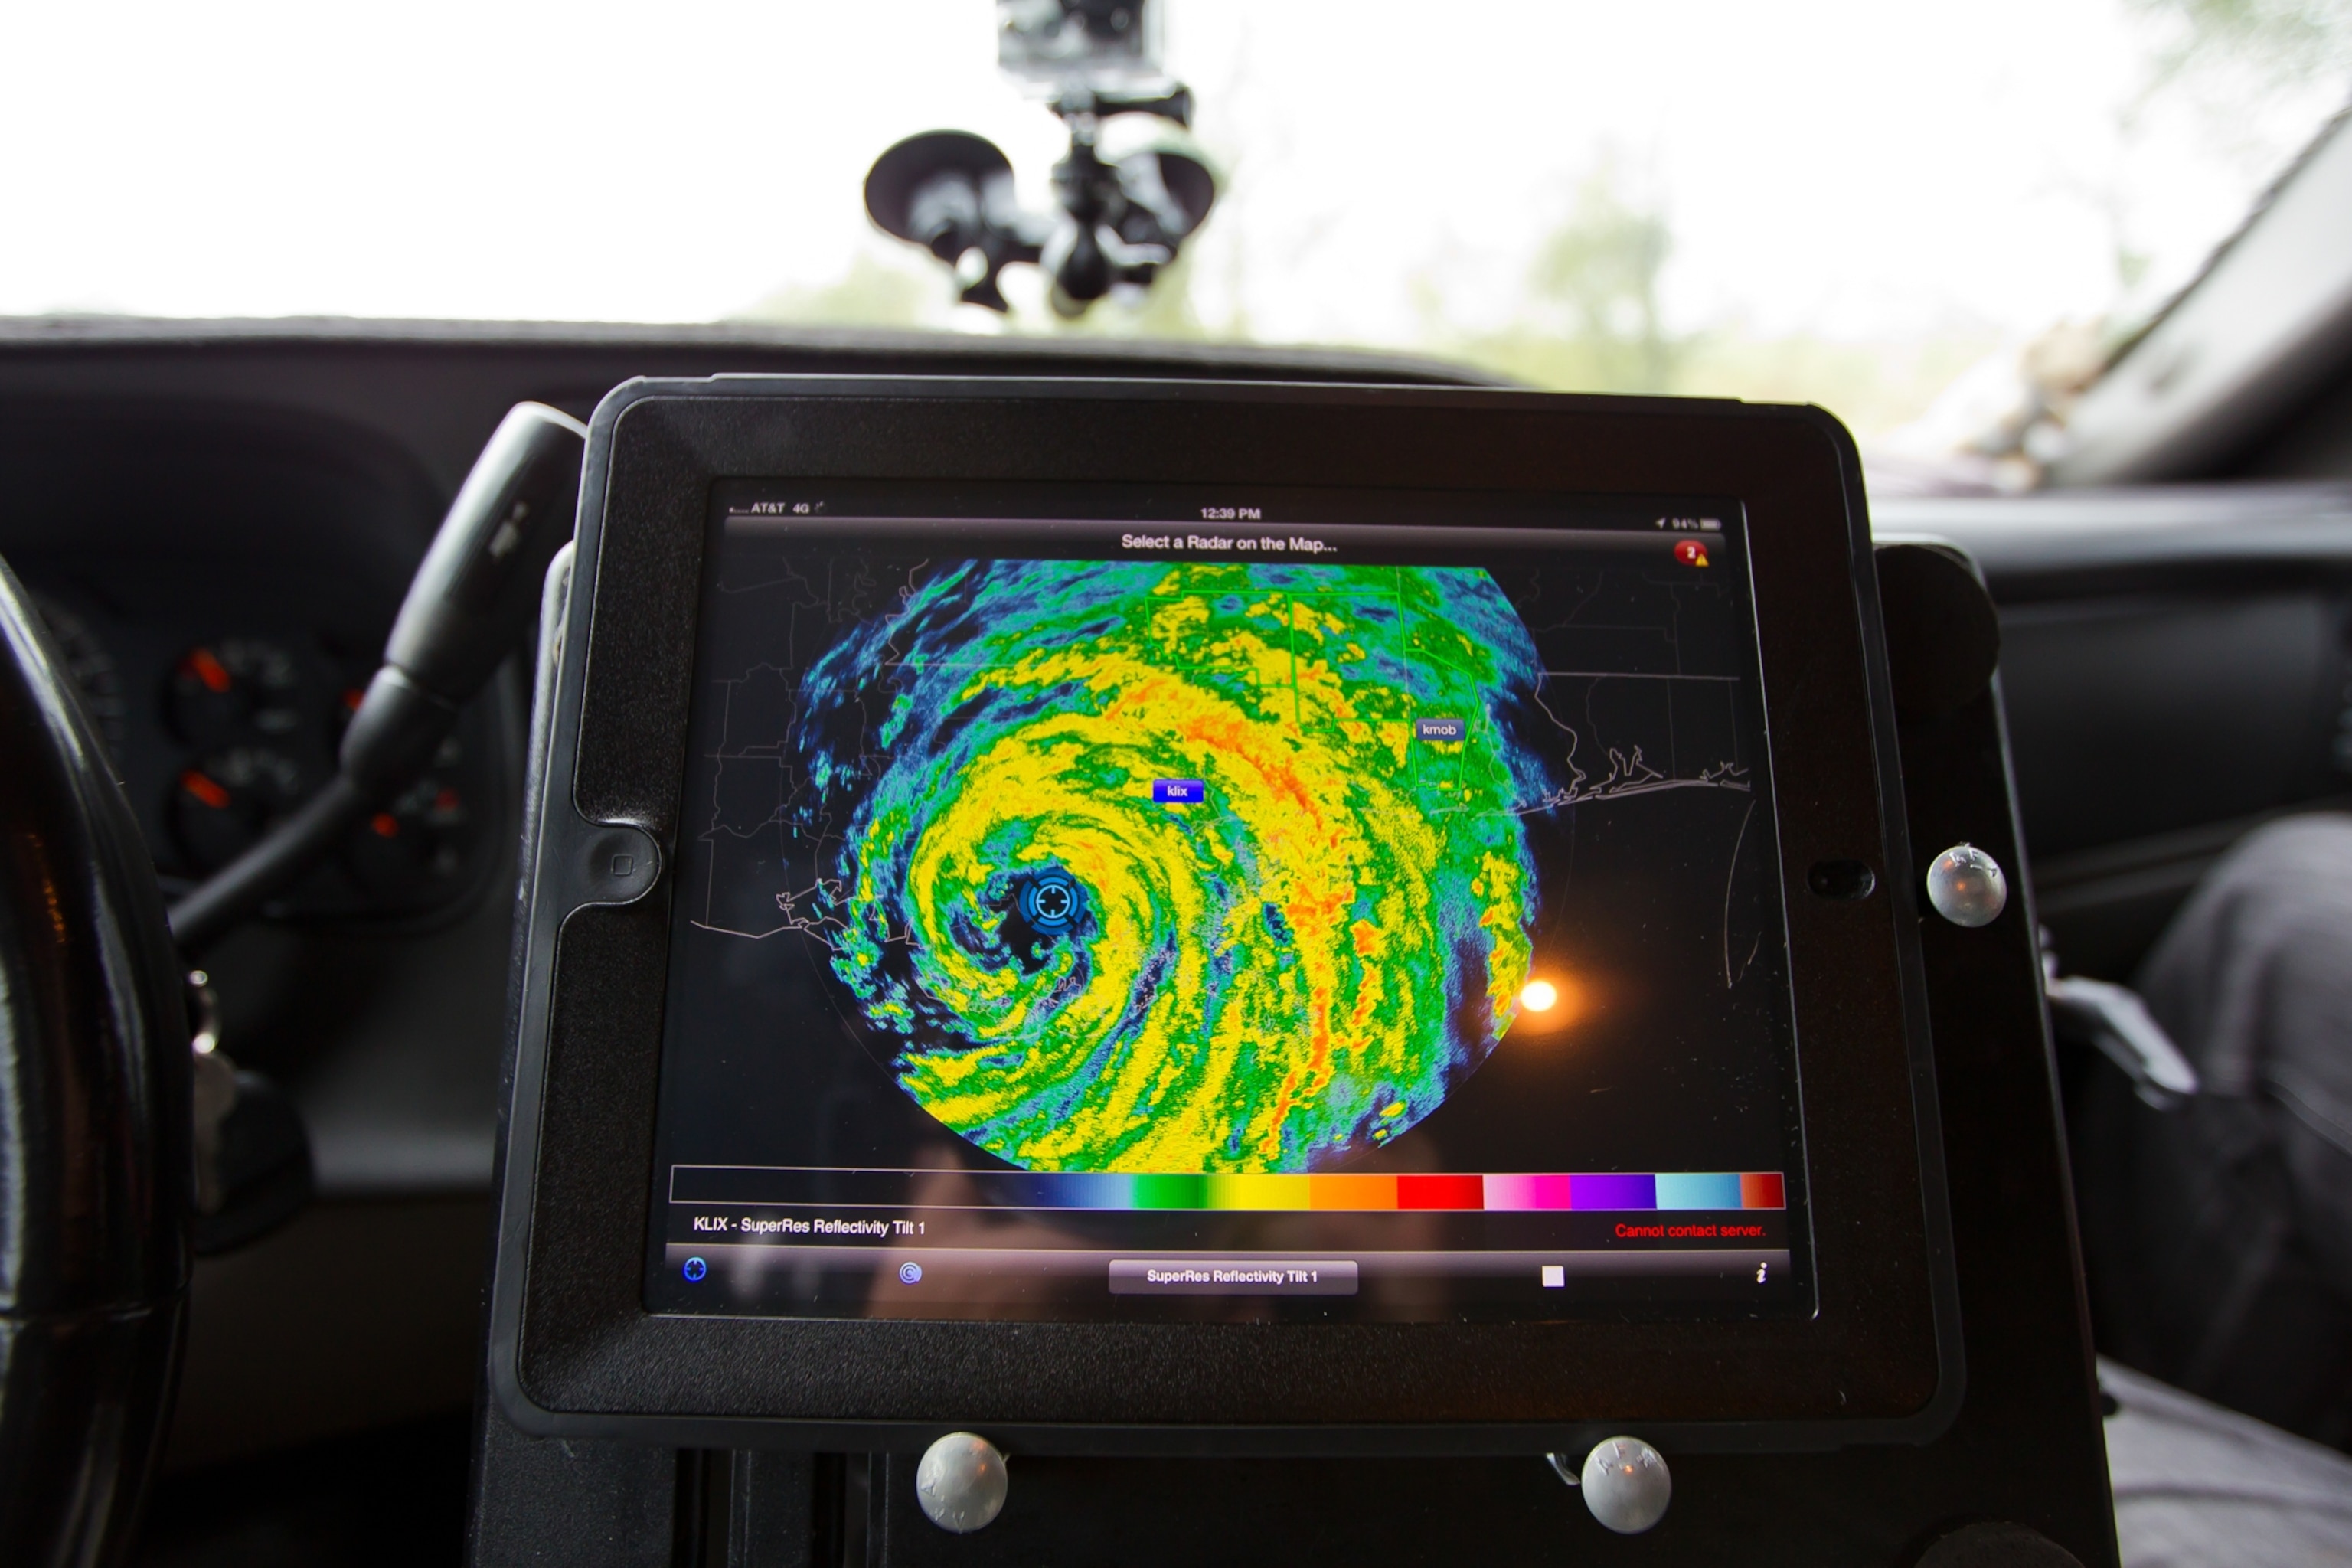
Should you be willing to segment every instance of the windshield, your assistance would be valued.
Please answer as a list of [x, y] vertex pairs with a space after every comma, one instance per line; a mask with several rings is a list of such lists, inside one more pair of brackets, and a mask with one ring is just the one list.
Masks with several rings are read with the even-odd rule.
[[876, 229], [862, 197], [872, 161], [907, 134], [947, 126], [987, 136], [1010, 156], [1024, 207], [1051, 211], [1050, 170], [1070, 142], [1063, 123], [998, 69], [998, 15], [989, 0], [525, 6], [21, 6], [11, 18], [0, 114], [0, 314], [755, 321], [1350, 345], [1435, 353], [1559, 389], [1711, 394], [1822, 402], [1882, 450], [1943, 444], [1970, 419], [1970, 368], [2038, 359], [2036, 374], [2079, 380], [2188, 279], [2341, 101], [2352, 60], [2352, 0], [1989, 0], [1964, 9], [1861, 3], [1428, 5], [1164, 0], [1163, 65], [1194, 94], [1193, 136], [1220, 177], [1217, 205], [1148, 292], [1123, 289], [1073, 322], [1050, 310], [1036, 267], [1005, 269], [1006, 313], [959, 303], [949, 267]]

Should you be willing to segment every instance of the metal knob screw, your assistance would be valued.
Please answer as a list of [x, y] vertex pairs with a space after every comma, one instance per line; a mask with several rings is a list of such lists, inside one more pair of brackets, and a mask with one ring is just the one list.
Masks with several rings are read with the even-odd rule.
[[915, 1481], [918, 1502], [927, 1518], [942, 1529], [958, 1534], [980, 1531], [996, 1520], [1007, 1499], [1009, 1485], [1005, 1455], [986, 1439], [970, 1432], [955, 1432], [938, 1438], [927, 1449], [918, 1466]]
[[2004, 910], [2008, 892], [2004, 872], [1991, 856], [1964, 842], [1946, 849], [1930, 864], [1926, 880], [1929, 903], [1940, 916], [1958, 926], [1974, 929], [1991, 923]]
[[1590, 1510], [1601, 1524], [1618, 1534], [1637, 1534], [1652, 1529], [1665, 1514], [1672, 1496], [1671, 1474], [1664, 1458], [1653, 1446], [1639, 1438], [1621, 1436], [1602, 1440], [1587, 1454], [1580, 1468], [1572, 1468], [1570, 1457], [1556, 1453], [1546, 1457], [1564, 1482], [1579, 1488]]

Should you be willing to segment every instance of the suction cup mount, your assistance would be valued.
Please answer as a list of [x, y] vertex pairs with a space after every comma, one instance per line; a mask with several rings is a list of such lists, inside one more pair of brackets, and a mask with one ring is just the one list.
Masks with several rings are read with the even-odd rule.
[[[1006, 23], [1008, 41], [1021, 33], [1029, 42], [1001, 50], [1008, 73], [1037, 83], [1040, 59], [1062, 60], [1070, 73], [1052, 82], [1048, 105], [1070, 131], [1070, 150], [1052, 173], [1056, 212], [1033, 215], [1019, 206], [1010, 160], [992, 142], [964, 132], [934, 130], [904, 139], [877, 158], [866, 181], [866, 206], [878, 228], [922, 248], [954, 268], [961, 301], [1005, 311], [999, 274], [1013, 262], [1041, 265], [1052, 278], [1051, 301], [1057, 313], [1075, 319], [1117, 287], [1148, 289], [1208, 216], [1218, 194], [1215, 174], [1187, 132], [1193, 107], [1189, 89], [1157, 74], [1145, 47], [1150, 19], [1137, 0], [1045, 0], [1046, 30], [1027, 16], [1042, 9], [1034, 0]], [[1099, 34], [1100, 47], [1078, 47]]]
[[895, 237], [922, 247], [956, 269], [962, 300], [1001, 311], [1008, 309], [996, 279], [1007, 263], [1038, 261], [1048, 226], [1020, 210], [1010, 160], [992, 142], [966, 132], [934, 131], [906, 138], [887, 150], [870, 169], [865, 190], [866, 208], [877, 226]]

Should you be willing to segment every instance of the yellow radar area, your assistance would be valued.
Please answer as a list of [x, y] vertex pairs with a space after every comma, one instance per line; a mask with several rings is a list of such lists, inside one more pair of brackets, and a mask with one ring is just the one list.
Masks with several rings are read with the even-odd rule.
[[997, 1157], [1035, 1170], [1244, 1173], [1319, 1169], [1393, 1139], [1431, 1113], [1489, 1052], [1519, 1009], [1549, 1006], [1528, 975], [1538, 890], [1520, 813], [1547, 797], [1546, 763], [1513, 738], [1533, 707], [1538, 658], [1520, 618], [1483, 570], [994, 561], [940, 570], [835, 647], [805, 678], [799, 771], [816, 787], [800, 809], [846, 827], [830, 894], [831, 969], [868, 1026], [892, 1042], [897, 1081], [935, 1119]]

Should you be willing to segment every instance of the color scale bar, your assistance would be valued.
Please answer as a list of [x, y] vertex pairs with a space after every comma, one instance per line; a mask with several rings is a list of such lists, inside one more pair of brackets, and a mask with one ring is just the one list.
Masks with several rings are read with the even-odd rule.
[[1045, 1209], [1265, 1211], [1679, 1211], [1785, 1208], [1785, 1184], [1781, 1173], [1350, 1175], [1347, 1174], [1173, 1175], [1076, 1173], [1026, 1173], [976, 1175], [1007, 1206]]

